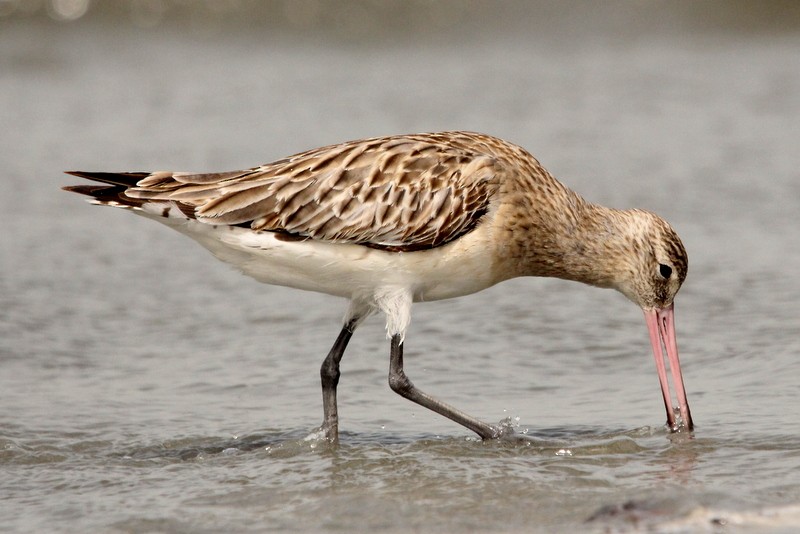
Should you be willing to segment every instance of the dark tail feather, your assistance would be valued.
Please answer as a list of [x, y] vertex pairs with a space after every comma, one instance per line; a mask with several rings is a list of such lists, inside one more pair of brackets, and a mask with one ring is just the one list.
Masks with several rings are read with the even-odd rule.
[[[153, 175], [147, 172], [114, 173], [102, 172], [66, 171], [67, 174], [100, 182], [107, 185], [80, 185], [64, 186], [63, 190], [89, 196], [92, 203], [127, 208], [140, 208], [151, 201], [150, 199], [134, 198], [125, 194], [130, 188], [134, 188], [139, 181]], [[156, 199], [152, 202], [162, 202], [164, 209], [161, 216], [168, 217], [172, 204], [176, 204], [182, 214], [189, 218], [195, 218], [194, 206], [176, 201], [172, 202], [161, 199]], [[167, 173], [160, 173], [164, 175], [164, 180], [171, 180], [171, 175]], [[173, 212], [173, 216], [178, 214]]]
[[[68, 171], [67, 171], [65, 173], [75, 176], [89, 179], [95, 181], [119, 186], [130, 187], [134, 187], [137, 182], [150, 175], [150, 173], [144, 172], [115, 173], [105, 172]], [[74, 192], [82, 192], [77, 190]]]
[[77, 185], [73, 186], [64, 186], [62, 189], [66, 191], [73, 192], [93, 197], [99, 199], [105, 198], [109, 199], [114, 196], [118, 195], [119, 192], [123, 191], [123, 188], [118, 186], [90, 185]]
[[63, 190], [80, 194], [92, 197], [94, 203], [119, 206], [138, 207], [142, 205], [143, 201], [136, 199], [132, 199], [124, 194], [128, 187], [121, 185], [77, 185], [73, 186], [66, 186], [62, 188]]

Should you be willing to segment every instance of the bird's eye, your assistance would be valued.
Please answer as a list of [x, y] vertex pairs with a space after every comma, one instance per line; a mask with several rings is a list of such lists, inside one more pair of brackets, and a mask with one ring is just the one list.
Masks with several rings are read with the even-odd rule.
[[659, 264], [659, 272], [661, 276], [665, 279], [669, 279], [672, 273], [672, 269], [669, 265], [663, 264]]

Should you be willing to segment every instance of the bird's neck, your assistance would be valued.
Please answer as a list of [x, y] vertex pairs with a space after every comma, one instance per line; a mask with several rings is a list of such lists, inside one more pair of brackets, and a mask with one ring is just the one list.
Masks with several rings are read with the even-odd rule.
[[619, 255], [625, 253], [628, 236], [624, 230], [627, 212], [589, 203], [567, 188], [563, 186], [545, 196], [521, 197], [511, 203], [500, 208], [498, 215], [509, 222], [503, 225], [507, 234], [504, 248], [497, 254], [499, 277], [505, 279], [521, 276], [542, 276], [577, 281], [600, 287], [618, 287], [619, 267]]

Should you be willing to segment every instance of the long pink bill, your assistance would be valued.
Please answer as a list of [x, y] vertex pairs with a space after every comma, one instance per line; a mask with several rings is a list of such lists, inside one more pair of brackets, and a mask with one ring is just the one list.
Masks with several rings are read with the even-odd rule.
[[678, 402], [679, 411], [684, 428], [690, 431], [694, 428], [684, 386], [678, 353], [674, 322], [674, 304], [670, 305], [662, 309], [644, 310], [646, 320], [667, 415], [667, 423], [672, 431], [678, 431], [681, 427], [674, 414], [664, 358], [662, 350], [662, 342], [667, 355]]

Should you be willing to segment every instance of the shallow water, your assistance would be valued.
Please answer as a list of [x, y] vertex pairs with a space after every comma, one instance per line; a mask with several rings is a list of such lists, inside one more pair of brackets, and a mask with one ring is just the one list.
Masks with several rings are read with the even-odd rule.
[[[800, 167], [796, 128], [800, 113], [800, 34], [784, 24], [750, 31], [690, 23], [678, 16], [636, 19], [610, 8], [571, 16], [535, 12], [524, 21], [459, 19], [471, 33], [410, 17], [408, 31], [357, 34], [253, 27], [241, 19], [225, 24], [204, 19], [187, 24], [169, 20], [154, 28], [137, 28], [122, 12], [91, 13], [75, 23], [55, 23], [40, 15], [0, 17], [0, 178], [4, 186], [0, 203], [0, 474], [0, 517], [8, 531], [194, 532], [241, 531], [665, 531], [791, 532], [800, 526], [800, 435], [798, 342]], [[594, 202], [656, 210], [676, 226], [690, 254], [690, 274], [676, 302], [678, 338], [696, 432], [668, 434], [642, 314], [616, 293], [548, 279], [513, 280], [471, 297], [416, 306], [406, 345], [406, 371], [418, 386], [489, 422], [508, 421], [525, 440], [481, 444], [469, 432], [394, 395], [387, 386], [388, 346], [378, 317], [362, 324], [345, 356], [340, 391], [342, 443], [337, 450], [308, 437], [321, 420], [318, 366], [339, 330], [344, 303], [336, 298], [261, 285], [242, 277], [175, 232], [120, 210], [94, 208], [58, 188], [75, 181], [61, 170], [230, 169], [250, 166], [311, 147], [362, 136], [458, 128], [485, 131], [525, 145], [561, 180]]]

